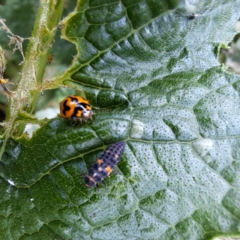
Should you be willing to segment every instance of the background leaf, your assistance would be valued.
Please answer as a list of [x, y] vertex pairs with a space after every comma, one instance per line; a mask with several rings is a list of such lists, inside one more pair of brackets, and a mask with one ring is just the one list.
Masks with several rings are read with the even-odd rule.
[[[78, 54], [71, 68], [56, 80], [83, 90], [95, 109], [94, 120], [79, 126], [71, 127], [65, 120], [55, 119], [41, 127], [30, 140], [24, 137], [9, 140], [6, 150], [1, 161], [1, 200], [0, 209], [1, 223], [0, 234], [3, 239], [81, 239], [206, 239], [223, 234], [237, 234], [239, 230], [239, 143], [240, 126], [239, 121], [239, 76], [227, 73], [220, 68], [217, 58], [219, 44], [233, 39], [238, 13], [239, 0], [229, 1], [220, 0], [182, 3], [177, 1], [123, 1], [93, 0], [91, 1], [79, 1], [74, 13], [70, 14], [64, 21], [63, 35], [77, 45]], [[106, 146], [121, 140], [127, 141], [127, 145], [118, 167], [122, 174], [112, 176], [106, 180], [107, 188], [102, 187], [92, 190], [85, 187], [80, 175], [86, 172]], [[191, 20], [187, 17], [194, 13], [200, 14]]]

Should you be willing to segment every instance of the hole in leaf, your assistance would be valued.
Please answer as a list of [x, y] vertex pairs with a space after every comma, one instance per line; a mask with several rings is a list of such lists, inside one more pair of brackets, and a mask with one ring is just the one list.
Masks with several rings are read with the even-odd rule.
[[[222, 46], [220, 49], [219, 57], [219, 61], [227, 66], [231, 72], [234, 72], [240, 74], [240, 33], [238, 33], [228, 45], [229, 46]], [[240, 21], [238, 20], [237, 26], [237, 30], [240, 31]]]

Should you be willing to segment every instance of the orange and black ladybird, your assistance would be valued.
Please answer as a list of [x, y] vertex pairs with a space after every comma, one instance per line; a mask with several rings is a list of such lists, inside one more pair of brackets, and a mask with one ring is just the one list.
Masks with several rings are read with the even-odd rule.
[[88, 175], [85, 175], [84, 180], [86, 186], [92, 188], [90, 187], [95, 187], [99, 182], [103, 181], [105, 177], [110, 175], [110, 174], [116, 166], [119, 161], [122, 154], [124, 150], [126, 143], [124, 142], [118, 142], [116, 143], [111, 145], [103, 152], [90, 169]]
[[91, 107], [88, 101], [85, 99], [79, 96], [77, 96], [71, 95], [73, 96], [69, 96], [62, 100], [62, 101], [60, 104], [60, 117], [65, 118], [69, 118], [73, 120], [74, 121], [78, 121], [82, 122], [83, 121], [87, 121], [88, 119], [92, 119], [92, 114]]

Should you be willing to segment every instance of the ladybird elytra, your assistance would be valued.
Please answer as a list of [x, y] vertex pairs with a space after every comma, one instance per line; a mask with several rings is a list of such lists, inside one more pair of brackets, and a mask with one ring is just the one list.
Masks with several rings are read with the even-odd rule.
[[90, 188], [96, 186], [99, 182], [103, 181], [105, 177], [109, 176], [114, 169], [118, 163], [123, 152], [126, 144], [125, 142], [118, 142], [109, 146], [100, 156], [92, 166], [89, 170], [89, 172], [84, 178], [85, 185]]
[[71, 95], [73, 96], [69, 96], [62, 100], [62, 101], [60, 104], [60, 117], [65, 118], [70, 118], [74, 120], [75, 121], [79, 120], [81, 123], [83, 119], [85, 121], [89, 119], [92, 119], [92, 114], [91, 107], [88, 101], [82, 97]]

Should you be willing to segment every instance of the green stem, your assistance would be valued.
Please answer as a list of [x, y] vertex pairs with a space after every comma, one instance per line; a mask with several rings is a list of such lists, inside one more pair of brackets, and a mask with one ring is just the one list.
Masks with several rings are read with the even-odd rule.
[[[28, 113], [32, 113], [35, 107], [38, 98], [41, 91], [42, 80], [44, 72], [46, 67], [48, 55], [50, 50], [57, 27], [60, 18], [63, 10], [64, 2], [63, 0], [41, 0], [40, 5], [32, 34], [25, 57], [17, 91], [14, 94], [9, 103], [9, 109], [7, 113], [6, 120], [4, 140], [3, 144], [0, 150], [0, 159], [5, 150], [5, 147], [8, 140], [12, 135], [13, 132], [17, 132], [14, 136], [21, 136], [25, 127], [25, 124], [21, 123], [17, 126], [16, 125], [19, 111], [24, 111]], [[18, 129], [14, 129], [15, 126]]]

